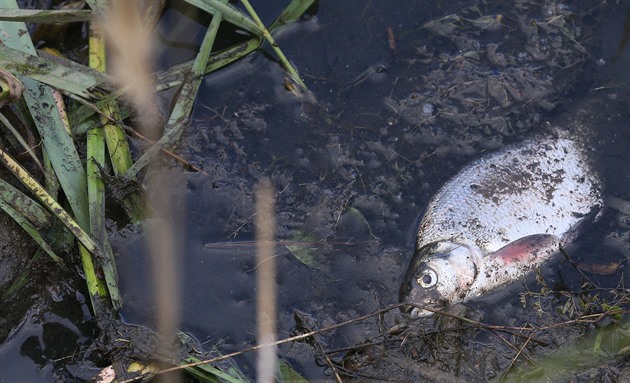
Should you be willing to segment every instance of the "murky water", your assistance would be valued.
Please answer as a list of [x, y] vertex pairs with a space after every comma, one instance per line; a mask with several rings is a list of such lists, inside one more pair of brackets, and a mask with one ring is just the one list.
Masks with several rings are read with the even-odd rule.
[[[317, 329], [365, 314], [397, 301], [398, 285], [412, 252], [416, 220], [426, 203], [444, 181], [477, 156], [540, 131], [546, 125], [566, 127], [590, 136], [606, 182], [606, 194], [630, 199], [629, 115], [630, 47], [620, 46], [630, 3], [596, 4], [545, 2], [543, 6], [521, 1], [522, 13], [539, 22], [541, 39], [535, 52], [509, 5], [418, 1], [366, 2], [321, 1], [316, 14], [276, 36], [278, 41], [318, 99], [318, 105], [303, 104], [283, 88], [284, 71], [268, 55], [259, 52], [205, 79], [192, 122], [178, 152], [210, 176], [172, 169], [158, 181], [173, 183], [177, 222], [184, 245], [181, 255], [184, 297], [181, 302], [182, 327], [208, 348], [218, 343], [222, 353], [240, 350], [255, 343], [255, 269], [253, 238], [254, 190], [261, 177], [270, 177], [277, 189], [279, 338], [297, 331], [294, 310], [306, 315]], [[470, 330], [447, 340], [447, 351], [431, 350], [428, 342], [394, 339], [382, 346], [347, 355], [344, 366], [360, 380], [370, 377], [394, 379], [489, 378], [503, 372], [515, 352], [494, 335]], [[1, 380], [50, 381], [64, 363], [55, 361], [34, 311], [0, 349]], [[149, 266], [143, 235], [133, 228], [113, 234], [125, 303], [123, 315], [128, 322], [152, 325], [152, 311]], [[623, 280], [628, 252], [627, 220], [615, 210], [609, 210], [571, 251], [576, 263], [603, 264], [621, 262], [621, 267], [606, 275], [588, 274], [598, 286], [609, 289]], [[564, 301], [556, 297], [541, 297], [541, 315], [520, 305], [519, 293], [541, 290], [533, 275], [507, 292], [471, 304], [470, 316], [487, 323], [516, 325], [554, 320], [553, 305]], [[321, 335], [316, 339], [328, 351], [380, 340], [378, 333], [398, 319], [395, 311], [381, 322], [374, 319]], [[203, 29], [177, 8], [166, 13], [165, 24], [173, 26], [189, 20], [178, 37], [169, 38], [160, 62], [166, 66], [195, 56], [190, 36], [202, 37]], [[280, 354], [309, 379], [330, 379], [330, 371], [312, 341], [280, 346]], [[535, 75], [529, 84], [543, 84], [551, 89], [541, 94], [530, 92], [530, 98], [488, 96], [488, 88], [470, 86], [478, 76], [525, 90], [525, 83], [516, 77], [519, 61]], [[547, 285], [568, 291], [579, 290], [583, 279], [571, 264], [558, 259], [542, 272]], [[72, 328], [82, 316], [42, 305], [39, 313], [56, 313], [61, 328], [75, 335], [77, 348], [89, 341], [87, 331]], [[577, 328], [543, 335], [552, 346], [579, 334]], [[502, 66], [486, 47], [493, 42], [508, 61], [512, 54], [516, 61]], [[250, 354], [236, 360], [247, 375], [253, 376], [254, 356]], [[76, 370], [69, 363], [66, 374], [87, 378], [91, 369]], [[263, 9], [263, 18], [269, 22], [280, 9], [275, 6]], [[541, 60], [535, 65], [533, 55], [544, 51], [559, 62]], [[68, 290], [60, 298], [75, 305], [81, 301]], [[422, 26], [433, 20], [443, 20], [438, 32]], [[291, 244], [297, 244], [313, 257], [308, 263]], [[541, 25], [540, 21], [550, 22], [554, 15], [567, 24]], [[498, 29], [489, 28], [498, 15], [504, 16]], [[476, 41], [483, 53], [473, 58]], [[395, 46], [389, 41], [388, 28], [395, 38]], [[343, 352], [330, 356], [340, 362]]]

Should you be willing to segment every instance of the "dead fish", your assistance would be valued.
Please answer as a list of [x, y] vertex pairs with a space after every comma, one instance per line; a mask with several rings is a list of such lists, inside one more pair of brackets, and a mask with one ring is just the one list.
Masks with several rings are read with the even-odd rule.
[[601, 182], [593, 167], [585, 148], [568, 137], [538, 137], [481, 158], [468, 165], [444, 185], [427, 205], [419, 226], [415, 253], [404, 277], [400, 290], [400, 301], [414, 305], [402, 309], [413, 317], [431, 316], [433, 310], [441, 310], [456, 303], [470, 300], [522, 278], [558, 253], [561, 247], [575, 239], [583, 222], [593, 220], [602, 206]]

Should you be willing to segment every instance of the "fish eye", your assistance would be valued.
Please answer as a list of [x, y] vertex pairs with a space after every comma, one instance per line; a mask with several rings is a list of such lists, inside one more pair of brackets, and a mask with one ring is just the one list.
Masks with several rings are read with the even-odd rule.
[[428, 269], [429, 270], [424, 270], [421, 275], [417, 278], [417, 282], [421, 287], [425, 288], [429, 288], [433, 287], [437, 284], [438, 278], [437, 274], [434, 270]]

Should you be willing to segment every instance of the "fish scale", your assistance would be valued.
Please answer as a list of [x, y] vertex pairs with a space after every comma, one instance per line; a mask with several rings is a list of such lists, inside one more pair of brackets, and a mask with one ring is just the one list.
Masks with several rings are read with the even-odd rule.
[[487, 155], [469, 164], [443, 186], [430, 201], [420, 222], [417, 237], [416, 250], [401, 285], [400, 300], [409, 304], [402, 309], [416, 317], [427, 316], [452, 304], [473, 299], [525, 276], [558, 253], [561, 246], [576, 238], [582, 222], [594, 219], [602, 206], [601, 183], [584, 146], [565, 136], [558, 137], [538, 137]]
[[528, 141], [520, 145], [478, 160], [470, 164], [441, 188], [428, 205], [417, 235], [417, 247], [420, 248], [430, 243], [447, 239], [458, 239], [464, 243], [477, 245], [483, 252], [492, 252], [521, 237], [540, 233], [553, 234], [561, 237], [579, 223], [584, 216], [590, 213], [594, 206], [601, 205], [600, 182], [590, 166], [586, 154], [570, 139], [559, 139], [555, 141], [537, 139]]

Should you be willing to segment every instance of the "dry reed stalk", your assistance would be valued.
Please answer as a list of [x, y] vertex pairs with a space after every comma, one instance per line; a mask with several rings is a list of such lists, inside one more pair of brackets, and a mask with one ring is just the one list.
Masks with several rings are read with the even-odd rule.
[[[160, 137], [163, 118], [158, 106], [153, 80], [155, 47], [152, 37], [153, 24], [144, 22], [146, 10], [140, 8], [144, 6], [143, 2], [127, 1], [112, 1], [110, 4], [108, 17], [106, 21], [106, 30], [113, 48], [110, 56], [112, 64], [112, 74], [118, 78], [122, 86], [127, 88], [126, 97], [131, 103], [136, 111], [137, 121], [143, 135], [155, 141]], [[149, 22], [156, 21], [149, 18]]]
[[274, 204], [274, 192], [270, 181], [266, 178], [259, 185], [256, 195], [257, 212], [256, 216], [257, 266], [257, 343], [264, 346], [258, 351], [257, 372], [257, 382], [262, 383], [268, 383], [275, 382], [275, 376], [277, 365], [277, 346], [272, 344], [276, 339], [276, 286], [274, 249], [275, 251], [274, 236], [275, 227]]
[[[151, 19], [143, 2], [111, 1], [105, 27], [113, 49], [110, 55], [113, 73], [127, 89], [126, 96], [135, 109], [136, 122], [144, 136], [154, 140], [158, 139], [162, 131], [163, 119], [158, 107], [155, 89], [152, 79], [154, 56], [154, 45], [151, 36], [155, 19]], [[148, 204], [152, 207], [159, 218], [145, 227], [152, 264], [155, 299], [157, 309], [156, 320], [160, 341], [158, 353], [165, 355], [171, 354], [180, 320], [179, 315], [181, 303], [180, 270], [181, 265], [176, 255], [180, 253], [179, 236], [175, 229], [171, 218], [175, 203], [172, 197], [172, 185], [166, 181], [149, 190], [155, 191], [148, 194]], [[182, 381], [180, 371], [175, 375], [158, 376], [161, 381], [176, 382]], [[159, 169], [155, 174], [159, 177]]]

